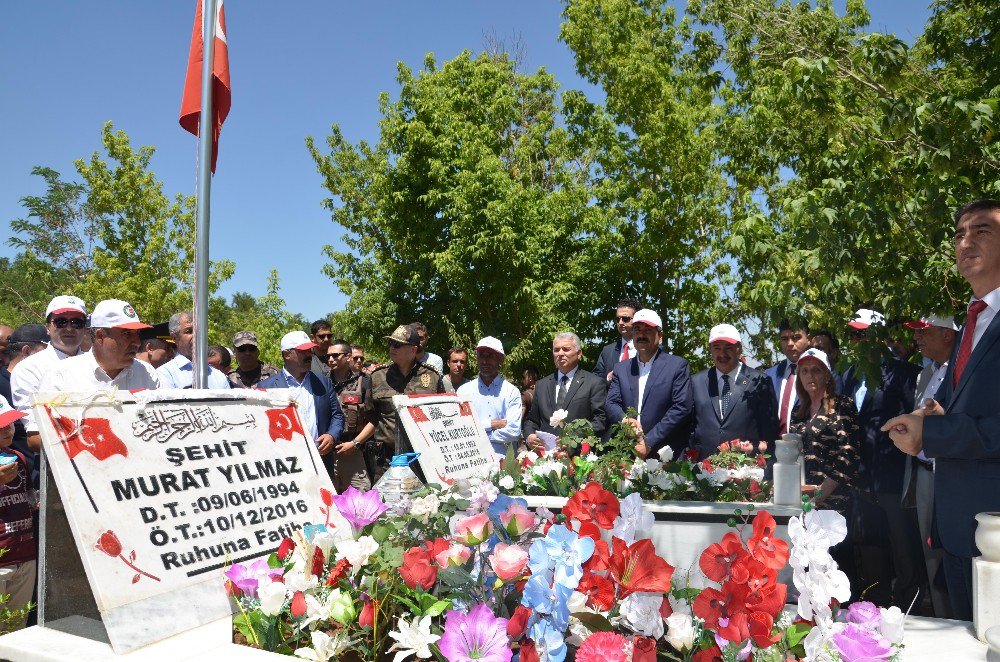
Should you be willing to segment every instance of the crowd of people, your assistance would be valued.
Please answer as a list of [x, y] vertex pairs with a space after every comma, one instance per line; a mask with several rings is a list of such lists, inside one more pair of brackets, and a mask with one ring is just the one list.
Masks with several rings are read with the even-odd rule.
[[[557, 333], [552, 340], [553, 371], [545, 376], [536, 366], [524, 366], [520, 388], [500, 374], [506, 358], [503, 342], [487, 335], [471, 349], [452, 347], [443, 357], [428, 351], [428, 329], [421, 323], [402, 324], [386, 336], [388, 363], [366, 363], [364, 348], [336, 337], [324, 319], [280, 339], [282, 366], [263, 364], [254, 330], [239, 331], [232, 340], [233, 351], [220, 345], [208, 348], [208, 388], [288, 389], [337, 489], [370, 489], [393, 456], [410, 448], [392, 403], [395, 395], [455, 392], [470, 403], [498, 457], [523, 447], [544, 452], [566, 423], [584, 419], [595, 435], [607, 438], [616, 424], [632, 430], [637, 457], [654, 457], [669, 446], [674, 457], [689, 451], [708, 458], [724, 442], [738, 439], [769, 444], [787, 432], [802, 436], [804, 490], [820, 508], [837, 509], [851, 522], [847, 539], [832, 552], [852, 581], [852, 594], [906, 609], [917, 597], [917, 612], [970, 620], [974, 519], [976, 512], [1000, 509], [1000, 393], [991, 381], [1000, 370], [1000, 259], [1000, 202], [981, 200], [962, 207], [955, 215], [955, 264], [974, 290], [963, 329], [949, 313], [937, 311], [907, 323], [920, 356], [910, 356], [905, 345], [864, 341], [887, 321], [876, 310], [861, 308], [844, 324], [855, 359], [845, 366], [836, 331], [811, 329], [805, 321], [781, 322], [776, 337], [783, 359], [762, 371], [745, 362], [741, 331], [721, 319], [704, 340], [713, 366], [692, 375], [688, 361], [667, 351], [660, 315], [631, 297], [618, 301], [613, 311], [617, 337], [602, 348], [594, 369], [582, 367], [583, 344], [574, 332]], [[179, 311], [164, 325], [145, 325], [127, 301], [101, 300], [91, 311], [75, 296], [59, 295], [48, 304], [43, 323], [0, 328], [0, 446], [16, 459], [0, 468], [0, 546], [11, 550], [0, 562], [0, 593], [12, 593], [11, 607], [27, 602], [34, 579], [34, 526], [26, 525], [40, 439], [29, 411], [34, 393], [111, 389], [189, 388], [192, 384], [193, 316]], [[478, 375], [467, 375], [470, 353], [475, 355]]]

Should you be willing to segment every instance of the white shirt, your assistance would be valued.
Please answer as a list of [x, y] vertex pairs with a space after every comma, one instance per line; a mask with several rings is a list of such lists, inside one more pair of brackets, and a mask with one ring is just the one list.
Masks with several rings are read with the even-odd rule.
[[[573, 380], [580, 366], [578, 365], [564, 375], [567, 377], [566, 386], [567, 392], [572, 385]], [[555, 396], [558, 401], [559, 390], [563, 374], [557, 370], [556, 375]]]
[[[193, 381], [193, 365], [190, 359], [178, 353], [174, 359], [156, 369], [157, 375], [161, 384], [161, 388], [167, 389], [172, 388], [178, 389], [191, 388]], [[220, 370], [211, 367], [206, 383], [208, 389], [227, 389], [232, 388], [227, 378]]]
[[155, 370], [150, 364], [135, 358], [131, 365], [112, 378], [98, 364], [92, 352], [87, 352], [81, 355], [67, 358], [46, 374], [39, 389], [40, 392], [72, 391], [85, 392], [109, 390], [113, 387], [123, 390], [156, 389], [161, 386]]
[[[717, 378], [720, 397], [720, 416], [723, 414], [721, 396], [723, 392], [724, 383], [723, 376], [728, 375], [729, 379], [730, 393], [734, 387], [742, 366], [742, 363], [738, 361], [735, 369], [728, 373], [721, 373], [717, 370]], [[791, 402], [789, 408], [792, 409]]]
[[644, 363], [636, 357], [639, 366], [637, 415], [641, 415], [642, 408], [644, 397], [644, 391], [652, 365], [659, 353], [659, 349], [649, 362]]
[[[619, 361], [624, 360], [626, 358], [630, 359], [635, 357], [637, 354], [634, 344], [633, 339], [623, 344], [622, 349], [619, 354]], [[625, 350], [626, 346], [628, 349], [628, 355], [629, 356], [625, 357]]]
[[[976, 326], [974, 331], [972, 349], [974, 349], [985, 333], [993, 319], [1000, 310], [1000, 288], [997, 288], [985, 295], [982, 299], [987, 305], [979, 314], [977, 319]], [[977, 299], [973, 297], [970, 301], [970, 304]]]
[[310, 439], [317, 439], [319, 435], [317, 419], [315, 408], [315, 400], [309, 386], [310, 382], [307, 371], [304, 376], [301, 384], [284, 367], [282, 372], [292, 396], [296, 403], [300, 419], [305, 426]]
[[[498, 375], [489, 385], [485, 384], [481, 377], [463, 384], [457, 389], [457, 396], [461, 399], [471, 402], [477, 420], [483, 429], [495, 452], [500, 455], [506, 455], [508, 446], [515, 445], [520, 439], [521, 417], [521, 393], [516, 386]], [[494, 430], [492, 426], [492, 419], [503, 419], [507, 421], [505, 427]]]
[[[922, 407], [927, 398], [934, 398], [946, 376], [948, 365], [947, 361], [935, 369], [930, 378], [927, 385], [915, 404], [918, 409]], [[933, 462], [933, 460], [926, 457], [922, 449], [917, 456], [920, 460]]]
[[39, 391], [44, 376], [50, 372], [63, 360], [70, 356], [57, 349], [50, 343], [46, 348], [20, 361], [11, 372], [10, 381], [14, 408], [30, 413], [24, 420], [26, 430], [30, 432], [37, 432], [38, 428], [31, 413], [31, 400], [33, 395]]

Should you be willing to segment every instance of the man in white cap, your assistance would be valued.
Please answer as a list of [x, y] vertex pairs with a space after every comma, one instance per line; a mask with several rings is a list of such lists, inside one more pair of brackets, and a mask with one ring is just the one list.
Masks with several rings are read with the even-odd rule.
[[284, 364], [280, 372], [260, 382], [258, 389], [289, 389], [299, 411], [299, 415], [307, 435], [314, 440], [330, 476], [334, 477], [334, 446], [344, 430], [344, 418], [335, 389], [329, 377], [311, 371], [313, 349], [317, 346], [304, 331], [294, 331], [284, 335], [279, 343]]
[[689, 444], [690, 448], [698, 450], [701, 458], [717, 453], [719, 444], [734, 440], [747, 440], [754, 443], [766, 441], [773, 457], [773, 442], [777, 438], [778, 426], [777, 400], [770, 379], [764, 372], [746, 365], [740, 360], [743, 348], [739, 331], [731, 324], [721, 324], [712, 328], [709, 335], [709, 351], [715, 367], [701, 371], [692, 377], [695, 423]]
[[496, 337], [488, 336], [480, 340], [476, 347], [476, 353], [479, 375], [477, 380], [464, 383], [457, 389], [457, 394], [460, 398], [471, 402], [477, 419], [485, 430], [488, 439], [498, 455], [505, 456], [509, 448], [514, 448], [520, 438], [521, 426], [521, 395], [519, 389], [500, 375], [499, 370], [505, 359], [505, 353], [501, 342]]
[[[635, 449], [639, 457], [646, 458], [669, 446], [675, 457], [683, 451], [688, 441], [688, 425], [693, 409], [690, 369], [687, 361], [658, 348], [663, 338], [661, 318], [650, 309], [641, 309], [633, 317], [633, 341], [637, 354], [632, 359], [615, 364], [605, 403], [609, 424], [620, 423], [631, 426], [637, 434], [638, 440]], [[638, 418], [626, 417], [628, 408], [636, 409]]]
[[[903, 325], [913, 330], [913, 337], [919, 351], [930, 362], [918, 376], [915, 394], [915, 406], [920, 408], [927, 399], [933, 399], [944, 381], [952, 352], [958, 332], [958, 327], [951, 316], [931, 315]], [[904, 480], [903, 506], [916, 508], [921, 542], [927, 541], [932, 533], [934, 490], [933, 463], [922, 452], [918, 456], [908, 458]], [[922, 548], [935, 618], [951, 618], [950, 602], [947, 591], [938, 580], [944, 551], [922, 543]], [[940, 579], [944, 579], [942, 570]]]
[[[190, 311], [182, 311], [171, 316], [168, 322], [168, 330], [176, 346], [176, 355], [172, 360], [156, 369], [162, 388], [167, 389], [178, 389], [191, 388], [193, 383], [193, 366], [192, 362], [194, 333], [193, 316]], [[206, 364], [205, 368], [209, 370], [205, 386], [209, 389], [229, 389], [230, 385], [227, 376], [220, 371]]]

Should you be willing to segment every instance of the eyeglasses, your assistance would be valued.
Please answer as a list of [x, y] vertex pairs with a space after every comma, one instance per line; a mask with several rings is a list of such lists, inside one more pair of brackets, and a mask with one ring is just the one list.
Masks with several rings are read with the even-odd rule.
[[338, 353], [334, 352], [332, 353], [328, 353], [326, 356], [328, 361], [329, 360], [333, 359], [348, 355], [348, 353], [346, 352]]
[[60, 329], [64, 328], [68, 325], [75, 329], [83, 329], [86, 325], [86, 320], [81, 318], [52, 318], [51, 323]]
[[328, 333], [324, 334], [317, 333], [316, 335], [315, 333], [317, 339], [324, 340], [332, 339], [333, 335], [332, 333]]
[[617, 316], [616, 320], [622, 322], [629, 322], [634, 318], [631, 316]]
[[388, 347], [391, 349], [398, 349], [402, 347], [407, 346], [403, 343], [401, 343], [393, 340], [389, 340], [388, 343]]
[[245, 352], [256, 351], [258, 348], [252, 345], [245, 345], [236, 348], [236, 352]]
[[355, 362], [362, 362], [364, 361], [364, 357], [362, 356], [353, 356], [352, 359]]

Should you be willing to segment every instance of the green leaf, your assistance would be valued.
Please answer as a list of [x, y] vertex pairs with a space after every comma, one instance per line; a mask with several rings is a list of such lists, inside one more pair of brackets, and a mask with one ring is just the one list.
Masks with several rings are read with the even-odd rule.
[[571, 615], [577, 619], [592, 632], [598, 632], [613, 631], [614, 627], [606, 617], [592, 612], [578, 612]]

